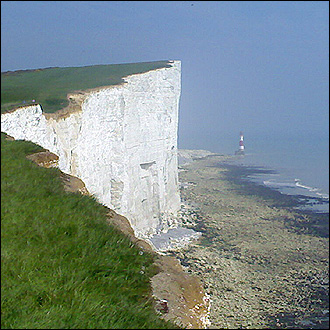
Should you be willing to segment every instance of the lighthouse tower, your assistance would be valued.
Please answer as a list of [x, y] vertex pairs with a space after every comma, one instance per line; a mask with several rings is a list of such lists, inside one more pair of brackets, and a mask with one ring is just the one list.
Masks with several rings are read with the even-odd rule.
[[242, 132], [240, 132], [240, 137], [239, 146], [239, 150], [244, 151], [244, 141], [243, 143], [244, 137]]
[[244, 155], [244, 148], [245, 150], [244, 143], [244, 137], [242, 132], [240, 132], [239, 150], [234, 153], [237, 155]]

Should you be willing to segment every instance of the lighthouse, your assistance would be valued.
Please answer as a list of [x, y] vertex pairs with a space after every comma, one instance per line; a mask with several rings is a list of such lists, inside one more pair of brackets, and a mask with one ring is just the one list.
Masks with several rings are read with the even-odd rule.
[[235, 155], [244, 155], [244, 148], [245, 150], [244, 143], [244, 137], [242, 131], [240, 133], [239, 149], [239, 150], [235, 152]]
[[239, 146], [239, 150], [244, 152], [244, 137], [242, 132], [240, 132], [240, 137]]

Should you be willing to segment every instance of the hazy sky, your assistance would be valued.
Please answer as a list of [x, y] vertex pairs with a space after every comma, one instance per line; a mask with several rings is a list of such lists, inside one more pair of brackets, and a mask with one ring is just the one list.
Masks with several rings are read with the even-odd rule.
[[327, 137], [329, 125], [329, 1], [261, 1], [255, 2], [251, 1], [1, 1], [1, 71], [58, 66], [78, 66], [152, 61], [159, 60], [182, 60], [182, 88], [179, 123], [179, 147], [212, 149], [213, 145], [232, 138], [236, 147], [238, 132], [242, 129], [246, 135], [277, 134], [287, 133], [307, 135], [322, 131]]

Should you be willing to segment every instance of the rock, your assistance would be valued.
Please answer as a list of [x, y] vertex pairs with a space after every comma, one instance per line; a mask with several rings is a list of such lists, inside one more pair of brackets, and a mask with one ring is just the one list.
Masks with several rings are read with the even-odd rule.
[[155, 251], [159, 252], [163, 252], [180, 249], [188, 245], [192, 240], [196, 240], [201, 236], [201, 232], [197, 232], [191, 229], [180, 227], [170, 229], [165, 233], [161, 233], [153, 236], [146, 240], [154, 247]]
[[99, 202], [121, 214], [129, 220], [136, 235], [140, 238], [148, 237], [165, 227], [171, 226], [180, 207], [180, 200], [178, 179], [177, 148], [178, 111], [181, 86], [181, 61], [172, 61], [170, 67], [162, 68], [126, 77], [123, 84], [93, 89], [68, 95], [70, 103], [68, 107], [53, 114], [44, 114], [39, 104], [28, 105], [1, 115], [1, 130], [16, 139], [28, 140], [40, 145], [59, 157], [58, 166], [61, 171], [79, 178], [84, 182], [88, 191], [97, 198]]
[[[162, 317], [166, 320], [172, 320], [185, 328], [201, 329], [205, 328], [209, 325], [208, 314], [209, 316], [210, 302], [209, 297], [204, 291], [202, 283], [199, 278], [184, 271], [179, 261], [175, 257], [169, 256], [164, 256], [160, 255], [155, 264], [160, 270], [158, 274], [151, 278], [151, 283], [154, 297], [156, 302], [155, 307], [162, 310], [167, 310], [167, 312], [162, 313]], [[163, 305], [159, 304], [163, 300]]]
[[168, 301], [165, 299], [161, 299], [156, 301], [155, 308], [158, 312], [163, 313], [167, 313], [169, 312]]
[[44, 152], [33, 153], [35, 154], [28, 155], [25, 157], [36, 163], [37, 165], [48, 168], [53, 167], [58, 167], [58, 161], [59, 157], [53, 153], [52, 153], [48, 151], [42, 151]]

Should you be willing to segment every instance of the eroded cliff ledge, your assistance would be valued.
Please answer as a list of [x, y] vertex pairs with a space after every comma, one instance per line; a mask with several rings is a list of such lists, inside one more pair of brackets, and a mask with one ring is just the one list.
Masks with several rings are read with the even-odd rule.
[[164, 231], [176, 221], [176, 214], [180, 207], [177, 158], [177, 137], [178, 115], [181, 81], [181, 61], [172, 61], [171, 66], [125, 77], [125, 83], [86, 91], [68, 96], [71, 101], [69, 107], [54, 114], [44, 114], [39, 104], [24, 107], [1, 115], [1, 130], [14, 138], [32, 141], [60, 157], [58, 163], [61, 171], [79, 178], [84, 182], [88, 191], [96, 197], [98, 201], [128, 218], [137, 237], [146, 238], [160, 231]]

